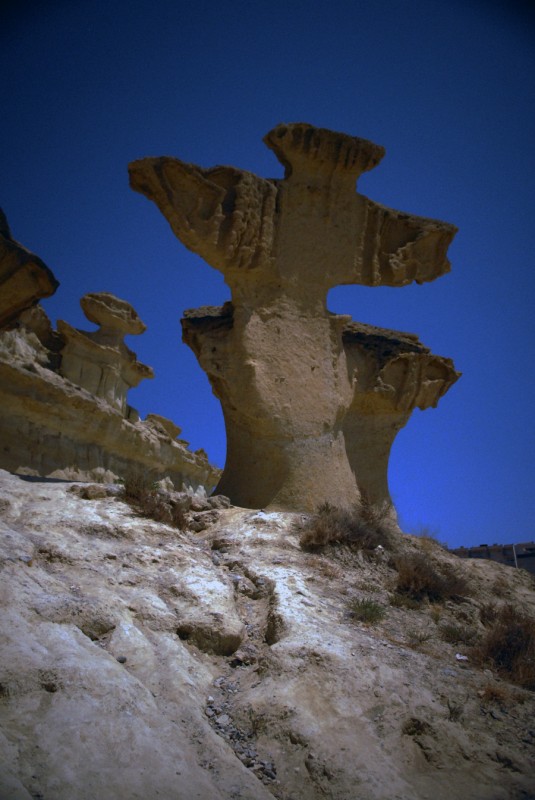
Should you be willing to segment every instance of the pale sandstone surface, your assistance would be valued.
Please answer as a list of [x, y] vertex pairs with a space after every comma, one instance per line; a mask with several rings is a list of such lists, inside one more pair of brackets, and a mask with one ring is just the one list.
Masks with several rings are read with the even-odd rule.
[[[210, 464], [204, 452], [191, 453], [185, 441], [176, 439], [180, 428], [159, 415], [150, 415], [142, 422], [137, 412], [126, 405], [124, 370], [124, 358], [122, 350], [96, 344], [83, 334], [71, 329], [94, 348], [93, 361], [78, 360], [79, 372], [84, 372], [84, 363], [92, 377], [98, 373], [103, 396], [97, 396], [83, 386], [59, 374], [64, 339], [52, 329], [44, 311], [33, 310], [20, 318], [19, 328], [0, 333], [0, 466], [11, 471], [23, 471], [39, 475], [84, 480], [110, 480], [141, 472], [157, 478], [169, 477], [177, 488], [212, 488], [217, 482], [219, 471]], [[132, 353], [126, 356], [127, 364], [139, 364]], [[116, 369], [105, 371], [110, 364], [109, 353]], [[104, 384], [101, 377], [106, 373], [108, 377]], [[87, 385], [95, 388], [88, 378]]]
[[[338, 325], [343, 325], [342, 340], [349, 378], [353, 388], [352, 400], [341, 426], [347, 458], [360, 490], [373, 505], [391, 504], [387, 476], [390, 451], [397, 432], [407, 423], [413, 410], [436, 406], [440, 398], [459, 377], [450, 359], [434, 355], [413, 335], [348, 321], [349, 317], [330, 315]], [[264, 437], [259, 430], [263, 421], [241, 407], [240, 398], [247, 394], [248, 373], [240, 370], [233, 355], [238, 344], [234, 330], [232, 302], [220, 307], [203, 307], [186, 311], [182, 320], [183, 340], [191, 347], [210, 380], [214, 393], [221, 401], [228, 435], [226, 467], [218, 487], [219, 491], [245, 507], [267, 507], [286, 487], [291, 464], [288, 456], [292, 427], [289, 423], [286, 437], [277, 437], [274, 430]], [[317, 479], [316, 468], [311, 468], [308, 483], [302, 482], [300, 488], [303, 498], [311, 498], [311, 502], [301, 501], [304, 508], [315, 509], [318, 502], [314, 490]], [[317, 465], [318, 455], [316, 438], [307, 442], [310, 465]], [[317, 398], [316, 409], [325, 411], [321, 398]], [[275, 369], [276, 353], [271, 362]]]
[[[342, 507], [359, 503], [360, 490], [346, 453], [342, 423], [352, 403], [353, 385], [342, 341], [342, 330], [349, 317], [331, 315], [326, 309], [326, 294], [332, 286], [355, 283], [396, 286], [432, 280], [450, 270], [446, 252], [456, 230], [453, 225], [388, 209], [355, 192], [357, 176], [378, 164], [384, 149], [365, 140], [300, 123], [277, 126], [263, 139], [286, 169], [284, 180], [265, 179], [230, 166], [205, 169], [169, 157], [140, 159], [129, 166], [131, 187], [155, 202], [180, 240], [222, 273], [231, 290], [233, 310], [232, 325], [212, 362], [223, 359], [225, 374], [215, 390], [223, 399], [229, 451], [220, 487], [236, 504], [292, 510], [310, 509], [325, 501]], [[206, 368], [207, 358], [203, 352], [200, 364]]]
[[41, 299], [53, 295], [59, 284], [52, 272], [42, 260], [13, 239], [5, 214], [0, 208], [0, 330], [14, 323], [21, 312], [36, 304]]
[[[518, 800], [533, 797], [533, 696], [466, 662], [455, 660], [456, 648], [442, 642], [427, 606], [415, 611], [389, 607], [385, 620], [372, 628], [353, 621], [346, 610], [349, 599], [370, 596], [387, 606], [394, 571], [379, 553], [370, 561], [344, 548], [321, 555], [304, 554], [291, 527], [299, 515], [226, 509], [201, 537], [137, 517], [114, 495], [85, 501], [67, 483], [33, 482], [2, 472], [0, 476], [2, 607], [0, 618], [0, 737], [2, 798], [52, 797], [56, 800], [128, 800], [158, 796], [164, 800], [248, 800], [275, 797], [281, 800], [364, 800]], [[479, 607], [493, 599], [535, 612], [535, 601], [530, 574], [489, 562], [461, 562], [432, 543], [405, 536], [398, 544], [407, 551], [424, 550], [433, 563], [455, 563], [474, 587], [471, 598], [443, 606], [441, 620], [480, 626]], [[503, 705], [490, 704], [482, 692], [489, 685], [504, 693]], [[417, 632], [430, 633], [424, 644], [410, 646]]]

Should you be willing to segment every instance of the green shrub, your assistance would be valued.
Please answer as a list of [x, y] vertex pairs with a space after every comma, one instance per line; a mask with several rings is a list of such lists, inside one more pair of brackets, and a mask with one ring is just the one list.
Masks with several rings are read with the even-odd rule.
[[469, 588], [466, 580], [448, 565], [444, 565], [439, 568], [433, 565], [432, 561], [425, 555], [420, 553], [413, 553], [398, 557], [395, 562], [395, 566], [398, 572], [397, 586], [396, 588], [398, 593], [407, 595], [415, 600], [420, 601], [426, 600], [437, 601], [448, 599], [457, 599], [469, 593]]
[[327, 503], [321, 504], [316, 513], [297, 523], [296, 527], [300, 535], [300, 544], [303, 549], [312, 550], [318, 549], [330, 544], [348, 544], [369, 554], [379, 546], [389, 550], [391, 546], [391, 537], [388, 519], [392, 507], [386, 503], [379, 507], [375, 506], [362, 498], [361, 506], [350, 509], [337, 508]]
[[371, 598], [354, 599], [348, 603], [348, 608], [353, 619], [362, 622], [369, 624], [373, 624], [382, 620], [386, 613], [386, 609]]
[[494, 667], [500, 676], [509, 680], [527, 689], [535, 690], [535, 620], [511, 604], [507, 604], [501, 607], [494, 622], [475, 651], [474, 655], [482, 664], [487, 663]]

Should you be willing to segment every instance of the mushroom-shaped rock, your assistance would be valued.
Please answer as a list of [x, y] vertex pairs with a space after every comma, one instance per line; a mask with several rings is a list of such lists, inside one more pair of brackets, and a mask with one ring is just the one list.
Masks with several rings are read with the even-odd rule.
[[348, 459], [361, 491], [373, 505], [391, 503], [388, 487], [388, 463], [392, 444], [399, 430], [405, 426], [415, 408], [424, 409], [436, 406], [439, 400], [460, 377], [450, 358], [433, 355], [415, 335], [352, 322], [345, 325], [343, 332], [343, 343], [349, 371], [354, 377], [353, 400], [343, 422], [343, 428]]
[[95, 396], [103, 399], [123, 413], [127, 413], [127, 390], [138, 385], [142, 379], [154, 377], [152, 368], [137, 361], [136, 356], [123, 342], [125, 334], [141, 334], [146, 327], [130, 304], [108, 293], [87, 293], [80, 301], [86, 317], [100, 326], [97, 331], [91, 332], [78, 330], [62, 320], [58, 320], [58, 330], [65, 340], [60, 369], [61, 374], [73, 383], [85, 389]]
[[365, 140], [300, 123], [276, 126], [264, 140], [286, 168], [284, 180], [265, 179], [233, 167], [202, 168], [168, 157], [143, 159], [130, 164], [130, 185], [156, 203], [181, 241], [223, 273], [232, 295], [232, 317], [196, 312], [185, 316], [184, 339], [196, 352], [224, 409], [227, 432], [227, 464], [218, 489], [239, 505], [293, 509], [313, 508], [324, 500], [340, 506], [358, 504], [360, 492], [345, 451], [343, 423], [354, 394], [342, 339], [342, 328], [349, 318], [329, 314], [326, 309], [327, 291], [338, 284], [401, 285], [432, 280], [450, 269], [445, 253], [457, 229], [452, 225], [388, 209], [355, 192], [358, 175], [378, 164], [384, 149]]
[[24, 310], [33, 307], [40, 299], [52, 296], [60, 284], [51, 271], [42, 260], [13, 239], [5, 214], [0, 208], [0, 330], [13, 324]]
[[129, 303], [106, 292], [88, 293], [81, 298], [80, 303], [86, 317], [90, 321], [100, 326], [99, 336], [102, 336], [103, 332], [113, 331], [123, 336], [128, 335], [139, 335], [145, 331], [146, 327], [134, 309]]

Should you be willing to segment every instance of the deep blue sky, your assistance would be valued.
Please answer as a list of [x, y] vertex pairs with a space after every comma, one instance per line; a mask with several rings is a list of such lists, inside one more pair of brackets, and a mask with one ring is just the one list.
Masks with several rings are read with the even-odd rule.
[[217, 465], [224, 463], [225, 437], [220, 407], [192, 353], [180, 340], [180, 316], [184, 308], [221, 303], [230, 296], [221, 276], [180, 244], [155, 206], [128, 188], [127, 162], [148, 155], [173, 155], [201, 165], [230, 164], [267, 176], [281, 176], [282, 170], [260, 139], [278, 122], [304, 121], [373, 140], [387, 148], [383, 162], [359, 181], [359, 191], [397, 209], [454, 222], [460, 230], [450, 250], [453, 272], [433, 283], [401, 289], [342, 287], [332, 291], [328, 307], [362, 321], [417, 333], [435, 353], [452, 357], [463, 376], [434, 410], [417, 411], [395, 441], [389, 481], [405, 530], [427, 526], [451, 546], [534, 539], [534, 263], [535, 25], [524, 3], [417, 0], [224, 2], [168, 0], [70, 0], [32, 3], [20, 1], [0, 6], [1, 202], [16, 238], [43, 258], [62, 284], [54, 297], [42, 303], [50, 317], [91, 330], [79, 308], [79, 296], [89, 291], [110, 291], [134, 304], [149, 331], [128, 341], [141, 360], [155, 367], [156, 377], [131, 392], [128, 400], [145, 415], [149, 410], [173, 418], [194, 448], [204, 447]]

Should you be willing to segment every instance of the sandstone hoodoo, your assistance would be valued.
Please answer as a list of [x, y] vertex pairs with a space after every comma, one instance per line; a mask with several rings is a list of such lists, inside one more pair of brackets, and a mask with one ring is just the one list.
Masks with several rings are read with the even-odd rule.
[[94, 332], [81, 331], [60, 320], [57, 327], [66, 342], [62, 351], [61, 374], [75, 384], [83, 387], [95, 396], [104, 398], [109, 404], [126, 414], [127, 408], [126, 396], [129, 389], [135, 387], [145, 378], [153, 378], [154, 374], [151, 368], [137, 361], [135, 354], [124, 343], [124, 335], [138, 335], [145, 331], [146, 327], [130, 304], [108, 293], [87, 293], [79, 302], [88, 320], [99, 325], [99, 329]]
[[[355, 424], [363, 390], [344, 341], [344, 331], [351, 318], [326, 311], [327, 290], [341, 284], [401, 286], [433, 280], [449, 270], [446, 252], [457, 229], [449, 224], [392, 210], [354, 191], [359, 174], [376, 166], [384, 153], [383, 148], [365, 140], [299, 123], [277, 126], [263, 139], [285, 168], [284, 180], [266, 179], [232, 167], [205, 169], [169, 157], [140, 159], [130, 165], [130, 185], [156, 203], [181, 241], [224, 275], [233, 297], [225, 313], [199, 311], [185, 317], [184, 338], [196, 353], [222, 403], [227, 431], [227, 461], [218, 489], [241, 506], [311, 510], [324, 501], [343, 506], [358, 504], [363, 489], [369, 491], [361, 465], [376, 457], [382, 464], [372, 469], [379, 473], [386, 472], [385, 455], [373, 454], [379, 437], [368, 434], [377, 421], [365, 427], [367, 440], [362, 440], [362, 424]], [[428, 355], [426, 364], [406, 355], [394, 365], [382, 365], [400, 384], [393, 390], [395, 415], [408, 407], [432, 405], [453, 381], [452, 365], [442, 370], [442, 378], [430, 378], [438, 358]], [[429, 377], [417, 379], [423, 386], [435, 381], [435, 398], [416, 400], [403, 399], [403, 374], [429, 373]], [[398, 417], [393, 429], [390, 419], [379, 438], [391, 440], [401, 425]], [[379, 407], [390, 391], [375, 388]], [[384, 486], [376, 495], [386, 497], [389, 490]]]

